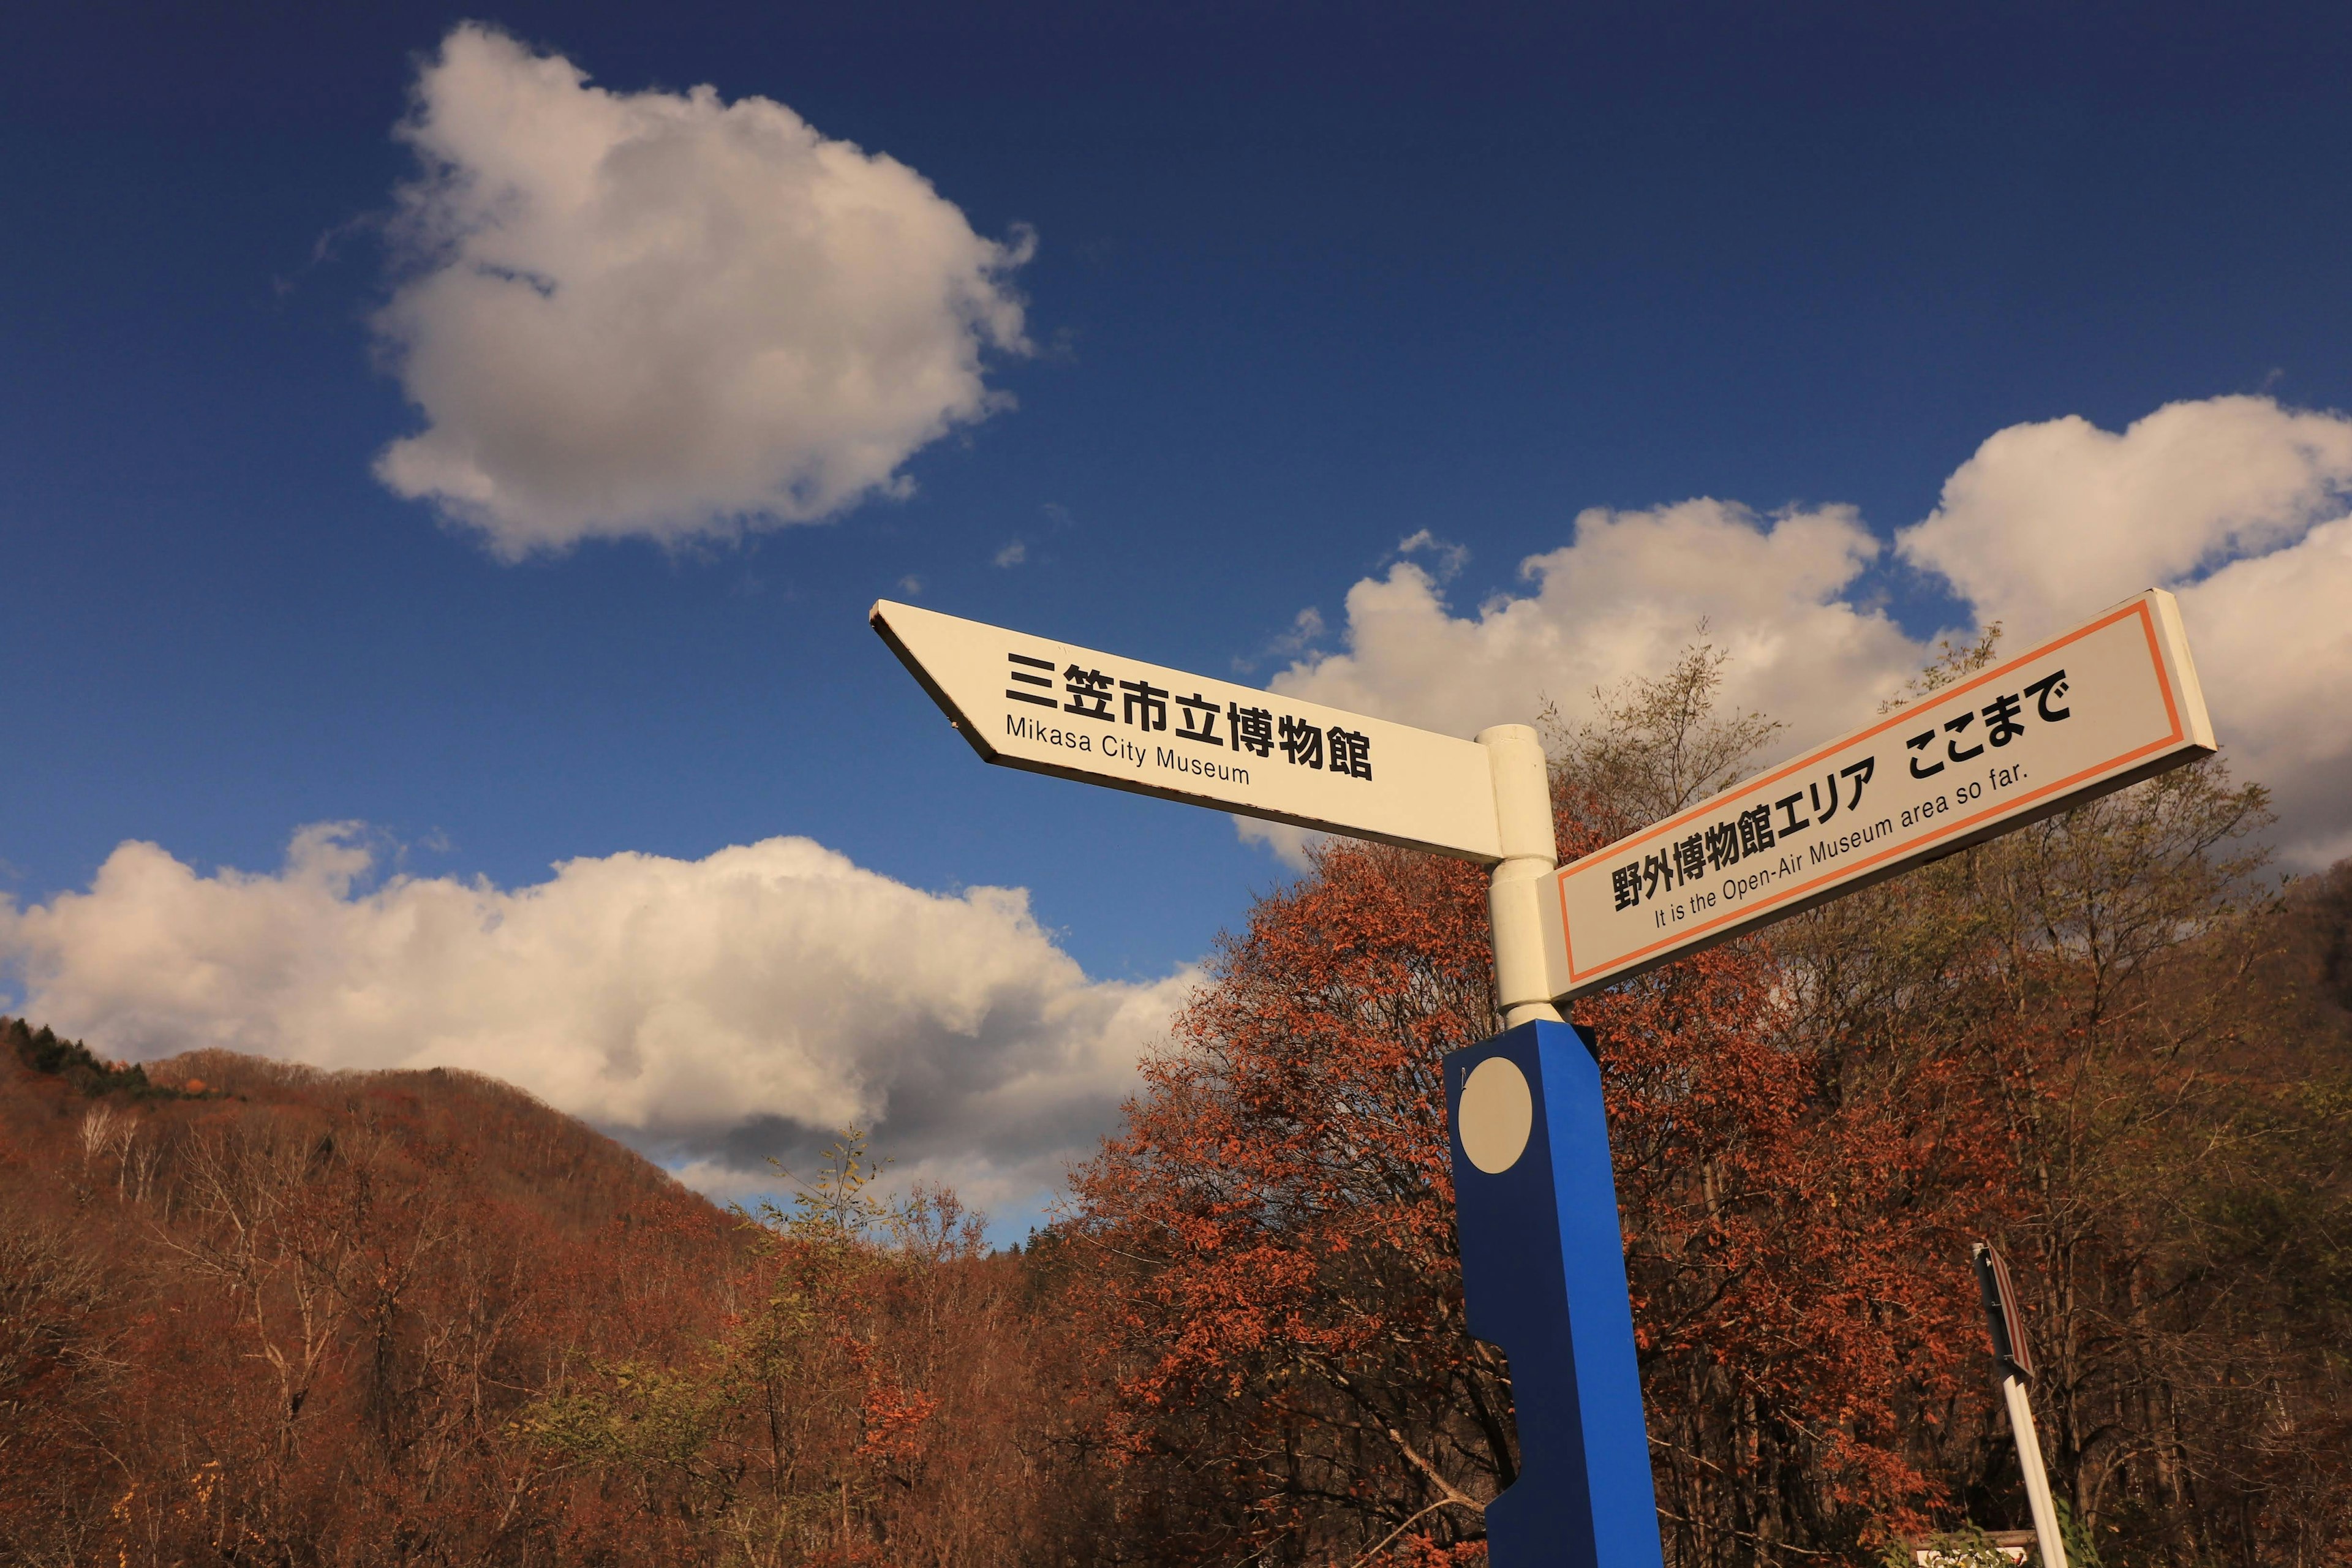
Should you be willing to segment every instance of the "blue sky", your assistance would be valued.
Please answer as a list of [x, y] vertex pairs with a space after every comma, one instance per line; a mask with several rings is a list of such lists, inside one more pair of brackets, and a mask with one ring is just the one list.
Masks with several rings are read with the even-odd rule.
[[[2171, 404], [2234, 411], [2250, 456], [2303, 453], [2284, 511], [2249, 531], [2226, 495], [2180, 526], [2172, 581], [2290, 547], [2345, 509], [2335, 411], [2352, 406], [2352, 133], [2342, 111], [2352, 24], [2341, 7], [1978, 7], [1928, 18], [1911, 7], [1286, 8], [520, 6], [18, 10], [0, 38], [0, 579], [14, 612], [0, 704], [16, 762], [0, 804], [0, 887], [19, 909], [79, 919], [0, 936], [11, 994], [128, 1055], [163, 1050], [174, 1031], [349, 1065], [408, 1058], [304, 1047], [291, 1012], [262, 1032], [90, 956], [142, 913], [91, 889], [125, 841], [150, 842], [211, 889], [224, 868], [278, 877], [298, 828], [334, 821], [374, 858], [329, 892], [345, 905], [397, 874], [509, 891], [545, 884], [554, 863], [635, 854], [698, 864], [728, 847], [802, 835], [876, 877], [932, 895], [1025, 888], [1050, 960], [1143, 993], [1199, 957], [1287, 864], [1215, 815], [978, 766], [863, 622], [882, 595], [1172, 665], [1381, 703], [1412, 722], [1457, 710], [1427, 683], [1382, 686], [1348, 605], [1355, 586], [1420, 592], [1469, 637], [1494, 595], [1529, 599], [1522, 559], [1568, 548], [1586, 508], [1635, 514], [1702, 497], [1754, 509], [1683, 521], [1763, 536], [1790, 507], [1892, 546], [1998, 433], [2072, 418], [2118, 434]], [[618, 92], [761, 98], [920, 175], [981, 241], [1035, 250], [993, 274], [1026, 346], [972, 348], [992, 403], [889, 468], [912, 486], [786, 527], [743, 517], [502, 559], [489, 533], [377, 478], [378, 455], [428, 426], [376, 312], [435, 262], [386, 222], [420, 163], [394, 129], [454, 26], [470, 17]], [[1758, 685], [1801, 740], [1839, 729], [1914, 647], [1990, 612], [2067, 613], [2058, 589], [2021, 597], [1888, 550], [1799, 597], [1863, 639], [1833, 672]], [[668, 1119], [582, 1093], [571, 1104], [660, 1147], [740, 1159], [759, 1138], [700, 1111]], [[1623, 658], [1565, 657], [1498, 687], [1519, 707], [1639, 672], [1657, 628]], [[2273, 763], [2313, 803], [2347, 776], [2326, 748]], [[2032, 509], [2019, 502], [1969, 537], [2030, 553]], [[2288, 824], [2312, 858], [2352, 826], [2309, 804]], [[1615, 591], [1672, 595], [1677, 565], [1665, 548]], [[2090, 582], [2088, 610], [2149, 584]]]

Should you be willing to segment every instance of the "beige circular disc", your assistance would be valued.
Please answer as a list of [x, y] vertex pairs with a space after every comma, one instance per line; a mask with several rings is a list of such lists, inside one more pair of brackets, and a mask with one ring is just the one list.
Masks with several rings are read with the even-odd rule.
[[1526, 1147], [1532, 1127], [1532, 1101], [1529, 1085], [1518, 1066], [1504, 1057], [1494, 1057], [1478, 1065], [1468, 1076], [1458, 1102], [1458, 1131], [1465, 1152], [1478, 1171], [1497, 1174], [1514, 1166]]

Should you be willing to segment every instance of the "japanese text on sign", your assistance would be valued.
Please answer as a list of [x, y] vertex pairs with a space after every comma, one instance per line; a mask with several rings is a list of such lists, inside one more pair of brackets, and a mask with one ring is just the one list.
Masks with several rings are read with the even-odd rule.
[[[1745, 808], [1611, 869], [1612, 908], [1624, 910], [1684, 887], [1700, 885], [1709, 872], [1722, 871], [1804, 837], [1824, 834], [1843, 812], [1849, 826], [1857, 820], [1866, 787], [1877, 773], [1876, 755], [1865, 755], [1771, 801]], [[2009, 745], [2026, 733], [2028, 722], [2058, 723], [2072, 717], [2072, 708], [2057, 704], [2068, 690], [2066, 671], [2061, 667], [2016, 691], [2000, 694], [1977, 710], [1965, 710], [1906, 738], [1911, 777], [1923, 780]], [[1989, 774], [1996, 788], [2022, 779], [2008, 780], [1997, 766]], [[1980, 717], [1984, 723], [1972, 742], [1963, 742]], [[1941, 753], [1922, 766], [1940, 740]], [[2037, 699], [2029, 713], [2022, 705], [2027, 699]], [[1816, 845], [1812, 859], [1825, 858]]]
[[2215, 749], [2171, 596], [2152, 591], [2074, 633], [1895, 712], [1862, 731], [1702, 803], [1557, 873], [1564, 969], [1553, 975], [1556, 994], [1566, 998], [1818, 902], [1823, 898], [2018, 826]]
[[[1221, 710], [1216, 700], [1198, 694], [1180, 696], [1146, 679], [1116, 679], [1104, 670], [1072, 662], [1058, 676], [1067, 700], [1060, 701], [1027, 688], [1053, 689], [1055, 679], [1036, 672], [1054, 670], [1054, 660], [1011, 651], [1007, 700], [1148, 732], [1170, 732], [1169, 711], [1171, 700], [1180, 717], [1174, 737], [1195, 744], [1245, 752], [1270, 759], [1277, 747], [1286, 763], [1370, 783], [1372, 776], [1370, 736], [1336, 722], [1326, 726], [1286, 713], [1278, 717], [1268, 708], [1227, 700]], [[1039, 727], [1033, 721], [1013, 721], [1008, 732], [1024, 737]]]
[[986, 761], [1489, 862], [1501, 857], [1486, 749], [1470, 742], [885, 601], [874, 607], [872, 622]]

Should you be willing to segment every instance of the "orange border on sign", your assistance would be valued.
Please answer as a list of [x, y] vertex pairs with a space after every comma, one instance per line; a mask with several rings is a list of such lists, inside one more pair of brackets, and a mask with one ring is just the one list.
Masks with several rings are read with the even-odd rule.
[[[2021, 796], [2014, 796], [1968, 817], [1957, 819], [1924, 837], [1841, 868], [1831, 877], [1801, 882], [1754, 905], [1734, 910], [1627, 953], [1582, 974], [1576, 969], [1565, 890], [1568, 878], [1587, 864], [1615, 856], [1710, 812], [1711, 801], [1581, 858], [1555, 875], [1571, 986], [1628, 964], [1666, 947], [1678, 945], [1728, 922], [1746, 921], [1793, 898], [1893, 858], [1908, 855], [1994, 816], [2000, 816], [2181, 741], [2184, 735], [2171, 676], [2156, 633], [2149, 603], [2144, 599], [1939, 694], [1937, 702], [2005, 678], [2010, 672], [2137, 614], [2141, 617], [2171, 727], [2170, 734]], [[1817, 749], [1743, 789], [1773, 784], [1824, 757], [1907, 721], [1900, 712], [1879, 724]]]

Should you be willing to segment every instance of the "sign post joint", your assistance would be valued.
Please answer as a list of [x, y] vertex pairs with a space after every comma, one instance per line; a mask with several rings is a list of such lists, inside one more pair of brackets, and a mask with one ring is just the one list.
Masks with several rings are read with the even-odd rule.
[[1475, 737], [1486, 751], [1492, 773], [1501, 858], [1490, 874], [1490, 925], [1495, 958], [1497, 1004], [1507, 1029], [1528, 1022], [1564, 1022], [1555, 1005], [1544, 905], [1557, 866], [1557, 841], [1549, 794], [1549, 769], [1538, 734], [1531, 725], [1513, 724], [1490, 727]]

